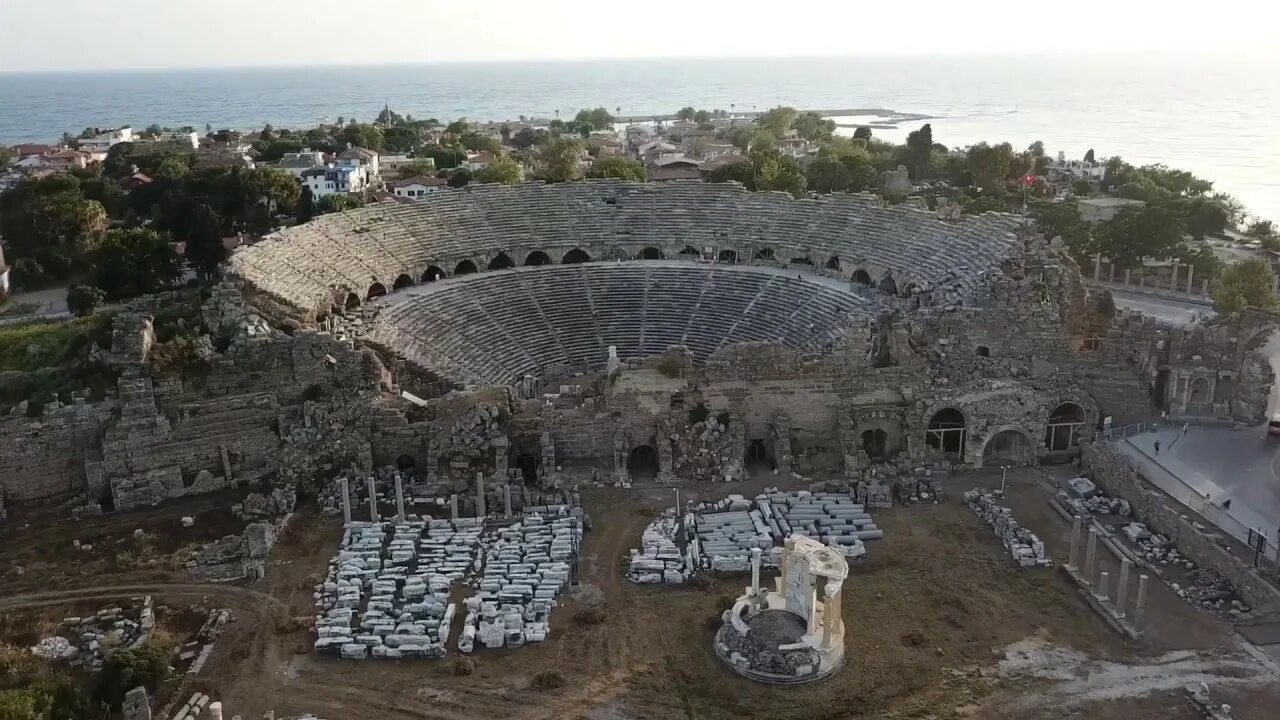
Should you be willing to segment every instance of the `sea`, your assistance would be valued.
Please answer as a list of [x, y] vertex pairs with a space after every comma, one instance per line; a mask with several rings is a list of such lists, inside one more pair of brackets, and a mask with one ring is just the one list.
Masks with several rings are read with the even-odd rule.
[[1162, 163], [1192, 171], [1243, 202], [1252, 215], [1280, 220], [1280, 56], [1214, 57], [1189, 54], [1080, 54], [1038, 55], [918, 55], [791, 58], [675, 59], [33, 73], [0, 73], [0, 143], [52, 141], [65, 132], [126, 124], [226, 128], [307, 127], [342, 117], [371, 121], [384, 105], [417, 118], [507, 120], [527, 117], [571, 117], [580, 108], [602, 106], [623, 117], [670, 113], [686, 105], [744, 111], [787, 105], [803, 109], [860, 111], [837, 119], [848, 134], [855, 123], [875, 123], [874, 135], [897, 142], [926, 121], [932, 124], [934, 141], [950, 146], [1007, 141], [1019, 149], [1041, 140], [1050, 154], [1078, 158], [1091, 148], [1099, 158], [1117, 155], [1134, 164]]

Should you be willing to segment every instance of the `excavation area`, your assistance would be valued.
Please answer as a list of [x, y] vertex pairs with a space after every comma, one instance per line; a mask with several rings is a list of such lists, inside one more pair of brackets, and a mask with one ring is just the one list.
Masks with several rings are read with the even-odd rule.
[[[1043, 542], [1052, 566], [1022, 567], [990, 526], [960, 500], [965, 489], [1001, 487], [1001, 471], [961, 472], [942, 481], [943, 498], [872, 511], [884, 538], [868, 544], [865, 557], [850, 559], [840, 610], [845, 632], [845, 662], [829, 677], [808, 685], [778, 688], [737, 676], [712, 650], [722, 613], [750, 582], [750, 574], [697, 574], [684, 584], [637, 584], [626, 579], [628, 557], [647, 525], [676, 500], [671, 488], [583, 487], [580, 498], [593, 523], [582, 539], [578, 581], [557, 597], [544, 642], [459, 653], [460, 614], [442, 659], [349, 659], [315, 651], [315, 586], [323, 581], [343, 534], [340, 522], [303, 503], [294, 513], [266, 560], [266, 579], [251, 586], [194, 583], [160, 559], [133, 583], [128, 573], [65, 579], [62, 590], [7, 588], [0, 602], [6, 618], [0, 634], [8, 664], [70, 616], [85, 616], [150, 595], [170, 646], [189, 642], [213, 610], [229, 609], [228, 621], [198, 674], [189, 677], [183, 668], [159, 692], [160, 699], [204, 693], [222, 700], [228, 717], [294, 716], [310, 713], [322, 718], [769, 718], [1060, 718], [1064, 717], [1197, 718], [1183, 686], [1204, 681], [1212, 685], [1215, 703], [1231, 703], [1237, 718], [1272, 717], [1280, 708], [1275, 666], [1262, 654], [1242, 647], [1223, 617], [1194, 606], [1158, 580], [1148, 587], [1142, 637], [1128, 640], [1102, 622], [1062, 567], [1071, 527], [1047, 503], [1068, 473], [1021, 469], [1007, 472], [1004, 501], [1020, 524]], [[798, 491], [769, 474], [749, 481], [681, 490], [681, 502], [718, 501], [732, 493], [752, 497], [769, 487]], [[72, 528], [64, 536], [47, 530], [49, 542], [68, 543]]]

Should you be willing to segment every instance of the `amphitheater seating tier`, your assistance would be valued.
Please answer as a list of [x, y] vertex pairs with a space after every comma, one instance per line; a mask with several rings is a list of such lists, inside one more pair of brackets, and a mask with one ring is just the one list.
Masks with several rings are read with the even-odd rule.
[[306, 311], [323, 312], [352, 292], [362, 301], [373, 282], [391, 288], [397, 276], [407, 274], [416, 282], [430, 265], [451, 273], [461, 260], [470, 260], [481, 270], [502, 251], [520, 266], [531, 252], [544, 251], [555, 264], [573, 247], [589, 248], [595, 260], [637, 256], [640, 249], [653, 245], [672, 255], [684, 246], [736, 249], [742, 260], [767, 248], [780, 263], [803, 256], [820, 266], [837, 257], [847, 274], [853, 268], [866, 269], [877, 283], [887, 270], [901, 289], [910, 285], [937, 290], [961, 302], [1013, 251], [1017, 218], [993, 213], [946, 224], [929, 213], [902, 206], [885, 208], [871, 195], [834, 195], [798, 201], [783, 193], [751, 193], [735, 185], [690, 183], [653, 184], [589, 181], [563, 184], [481, 185], [436, 194], [414, 203], [379, 203], [347, 212], [322, 216], [304, 225], [286, 229], [232, 255], [231, 271], [266, 293]]
[[699, 264], [672, 261], [656, 263], [593, 263], [504, 270], [438, 282], [390, 296], [378, 302], [377, 316], [366, 329], [366, 340], [401, 351], [408, 361], [456, 381], [484, 384], [506, 384], [559, 365], [581, 372], [603, 369], [612, 344], [622, 358], [658, 355], [672, 345], [686, 344], [699, 362], [729, 344], [753, 341], [773, 341], [804, 355], [828, 351], [851, 326], [862, 324], [875, 306], [829, 281], [803, 280], [781, 270]]

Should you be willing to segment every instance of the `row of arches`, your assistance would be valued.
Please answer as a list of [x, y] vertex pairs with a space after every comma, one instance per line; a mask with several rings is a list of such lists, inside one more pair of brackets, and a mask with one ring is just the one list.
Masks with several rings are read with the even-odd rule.
[[[968, 437], [967, 419], [962, 411], [951, 407], [938, 410], [928, 421], [925, 438], [926, 446], [950, 455], [964, 456]], [[1083, 407], [1073, 402], [1063, 402], [1049, 413], [1041, 446], [1051, 452], [1066, 451], [1077, 445], [1088, 415]], [[1021, 430], [1007, 429], [998, 432], [989, 438], [983, 449], [983, 465], [1026, 464], [1030, 462], [1033, 450], [1030, 438]]]

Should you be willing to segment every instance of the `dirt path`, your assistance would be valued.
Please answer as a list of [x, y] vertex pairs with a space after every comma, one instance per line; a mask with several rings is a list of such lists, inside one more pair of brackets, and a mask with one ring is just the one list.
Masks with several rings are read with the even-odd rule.
[[194, 583], [151, 583], [147, 584], [105, 585], [68, 590], [22, 593], [0, 597], [0, 611], [13, 611], [64, 604], [88, 600], [103, 600], [144, 595], [149, 595], [166, 600], [200, 598], [215, 598], [234, 608], [258, 608], [272, 615], [283, 616], [285, 608], [279, 601], [262, 592], [237, 586]]

